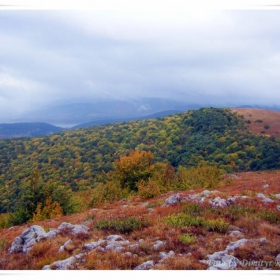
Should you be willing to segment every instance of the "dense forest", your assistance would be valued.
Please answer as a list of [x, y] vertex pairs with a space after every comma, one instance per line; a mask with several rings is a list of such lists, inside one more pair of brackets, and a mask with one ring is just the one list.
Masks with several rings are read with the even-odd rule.
[[22, 193], [21, 189], [30, 181], [30, 177], [36, 170], [40, 175], [41, 184], [45, 184], [53, 191], [59, 187], [68, 191], [81, 191], [95, 188], [100, 182], [104, 181], [104, 174], [112, 170], [114, 161], [127, 154], [131, 151], [153, 152], [153, 162], [169, 162], [177, 171], [180, 165], [188, 169], [197, 166], [203, 162], [211, 166], [215, 166], [226, 172], [257, 170], [276, 169], [280, 167], [280, 141], [272, 137], [254, 135], [249, 132], [242, 117], [228, 109], [204, 108], [166, 117], [149, 120], [133, 121], [63, 132], [45, 137], [32, 138], [9, 139], [0, 141], [0, 211], [5, 212], [13, 209], [15, 202]]

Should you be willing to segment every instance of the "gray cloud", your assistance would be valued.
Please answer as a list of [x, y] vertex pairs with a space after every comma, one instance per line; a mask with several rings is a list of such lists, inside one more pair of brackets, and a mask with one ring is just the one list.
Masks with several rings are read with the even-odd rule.
[[111, 98], [148, 97], [167, 97], [188, 100], [192, 102], [207, 102], [212, 105], [243, 104], [256, 104], [261, 103], [272, 105], [280, 102], [278, 90], [280, 86], [280, 11], [218, 11], [175, 14], [154, 14], [95, 11], [2, 11], [0, 13], [0, 74], [0, 116], [2, 120], [14, 117], [19, 113], [41, 105], [74, 98], [84, 99], [106, 97]]

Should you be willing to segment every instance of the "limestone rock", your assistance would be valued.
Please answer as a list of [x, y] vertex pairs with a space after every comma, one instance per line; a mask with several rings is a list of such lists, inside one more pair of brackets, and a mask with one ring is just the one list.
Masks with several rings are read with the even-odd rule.
[[58, 232], [60, 232], [66, 229], [70, 230], [72, 234], [87, 233], [89, 229], [89, 228], [83, 225], [72, 225], [71, 223], [63, 222], [58, 228]]
[[71, 239], [70, 239], [67, 241], [60, 247], [58, 253], [59, 251], [59, 253], [64, 251], [66, 246], [71, 244], [72, 243], [73, 243]]
[[146, 262], [145, 262], [141, 264], [134, 268], [134, 270], [147, 270], [151, 269], [154, 265], [153, 261], [148, 261]]
[[153, 248], [156, 252], [157, 251], [166, 244], [164, 243], [166, 242], [160, 241], [162, 240], [157, 240], [153, 246]]
[[229, 235], [231, 237], [242, 237], [245, 235], [243, 233], [237, 230], [235, 231], [231, 231]]
[[16, 237], [9, 250], [10, 253], [14, 253], [19, 252], [26, 253], [31, 250], [34, 245], [44, 238], [53, 238], [56, 236], [57, 232], [55, 231], [51, 231], [47, 233], [46, 233], [42, 227], [35, 225], [34, 225], [22, 232], [21, 236]]
[[207, 269], [211, 270], [215, 269], [222, 270], [227, 270], [236, 268], [239, 262], [239, 261], [236, 257], [229, 255], [222, 251], [223, 252], [216, 252], [213, 254], [212, 255], [208, 255], [208, 265], [211, 266]]
[[161, 206], [164, 207], [170, 205], [176, 205], [180, 203], [181, 199], [181, 198], [180, 194], [177, 194], [173, 195], [166, 199], [164, 204]]
[[64, 260], [56, 261], [50, 265], [46, 265], [41, 269], [44, 270], [50, 270], [52, 266], [56, 270], [68, 270], [72, 264], [73, 265], [76, 262], [83, 257], [84, 254], [79, 254], [68, 258]]
[[267, 203], [274, 203], [274, 200], [273, 200], [269, 198], [264, 198], [262, 201], [262, 202]]
[[174, 251], [169, 251], [169, 253], [164, 252], [160, 252], [159, 256], [160, 260], [159, 263], [161, 263], [165, 260], [171, 257], [175, 256], [175, 255]]
[[222, 208], [227, 206], [228, 205], [226, 200], [219, 197], [215, 197], [210, 203], [211, 203], [212, 207], [218, 207]]

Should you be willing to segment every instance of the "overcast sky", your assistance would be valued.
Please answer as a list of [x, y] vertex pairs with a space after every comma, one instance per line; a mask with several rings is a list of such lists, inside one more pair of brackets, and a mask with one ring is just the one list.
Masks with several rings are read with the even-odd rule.
[[116, 98], [125, 99], [131, 97], [163, 97], [187, 100], [191, 102], [208, 102], [215, 106], [230, 104], [255, 104], [280, 105], [280, 10], [269, 11], [263, 10], [187, 10], [174, 12], [166, 10], [162, 13], [155, 10], [137, 12], [136, 10], [103, 10], [90, 11], [6, 10], [0, 10], [0, 121], [14, 116], [18, 113], [47, 104], [59, 102], [70, 99], [82, 102], [91, 98]]

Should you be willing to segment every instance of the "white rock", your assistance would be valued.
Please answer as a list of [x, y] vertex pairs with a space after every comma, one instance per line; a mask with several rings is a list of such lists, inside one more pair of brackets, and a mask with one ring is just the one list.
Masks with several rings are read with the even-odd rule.
[[275, 261], [280, 262], [280, 254], [278, 254], [275, 259]]
[[145, 262], [141, 264], [134, 268], [134, 270], [147, 270], [151, 269], [154, 265], [153, 261], [148, 261], [146, 262]]
[[280, 194], [276, 194], [274, 195], [276, 199], [280, 199]]
[[222, 208], [227, 206], [228, 205], [226, 200], [219, 197], [215, 197], [210, 203], [211, 203], [212, 207], [218, 207]]
[[164, 207], [170, 205], [175, 205], [179, 204], [180, 200], [181, 202], [181, 198], [180, 194], [176, 194], [174, 195], [173, 195], [166, 199], [164, 204], [161, 206]]
[[267, 203], [274, 203], [274, 200], [273, 200], [269, 198], [264, 198], [262, 201], [262, 202]]
[[173, 256], [175, 256], [175, 255], [174, 251], [169, 251], [169, 253], [164, 252], [160, 252], [159, 255], [160, 260], [159, 263], [161, 263], [165, 260]]
[[153, 249], [156, 251], [158, 251], [161, 247], [165, 245], [165, 242], [161, 241], [162, 240], [157, 240], [153, 246]]
[[230, 233], [229, 235], [230, 237], [237, 236], [235, 237], [240, 237], [244, 236], [244, 234], [237, 230], [235, 231], [228, 232]]
[[44, 238], [53, 238], [53, 236], [56, 236], [56, 232], [46, 233], [42, 227], [35, 225], [34, 225], [22, 232], [21, 236], [16, 237], [9, 250], [10, 254], [11, 253], [19, 252], [26, 253], [31, 250], [34, 245]]
[[239, 240], [234, 242], [230, 242], [226, 248], [225, 251], [225, 253], [229, 253], [234, 251], [236, 249], [244, 245], [248, 242], [248, 239], [241, 239]]
[[259, 198], [266, 198], [266, 196], [264, 194], [260, 193], [258, 193], [257, 196]]
[[122, 236], [118, 235], [111, 235], [107, 237], [106, 240], [111, 241], [124, 241], [125, 240]]
[[276, 207], [279, 212], [280, 210], [280, 205], [277, 205]]
[[264, 189], [269, 187], [269, 184], [266, 184], [261, 187]]
[[58, 228], [58, 232], [60, 232], [66, 229], [69, 229], [73, 235], [74, 234], [87, 233], [89, 229], [89, 228], [83, 225], [72, 225], [71, 223], [63, 222]]
[[66, 246], [72, 243], [73, 243], [71, 239], [70, 239], [66, 242], [60, 247], [58, 253], [59, 251], [59, 253], [64, 251]]

